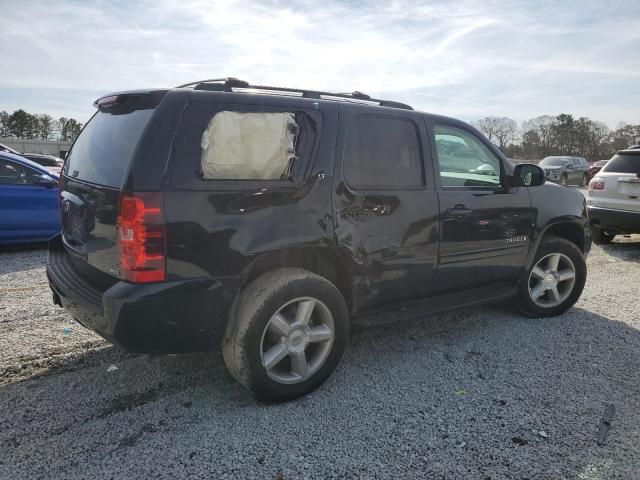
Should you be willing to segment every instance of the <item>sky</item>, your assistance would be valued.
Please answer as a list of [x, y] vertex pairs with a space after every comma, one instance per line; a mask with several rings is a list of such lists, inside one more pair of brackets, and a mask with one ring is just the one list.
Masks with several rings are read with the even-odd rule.
[[246, 1], [164, 0], [144, 1], [0, 0], [3, 22], [0, 31], [0, 56], [3, 68], [0, 77], [0, 110], [24, 109], [30, 112], [73, 117], [84, 123], [93, 112], [92, 101], [109, 92], [142, 88], [170, 87], [200, 79], [235, 76], [251, 83], [344, 92], [358, 90], [377, 97], [405, 102], [419, 110], [451, 116], [470, 121], [487, 116], [506, 116], [522, 121], [539, 115], [567, 113], [603, 121], [613, 128], [621, 121], [640, 124], [640, 1], [541, 0], [407, 1], [346, 1], [326, 0]]

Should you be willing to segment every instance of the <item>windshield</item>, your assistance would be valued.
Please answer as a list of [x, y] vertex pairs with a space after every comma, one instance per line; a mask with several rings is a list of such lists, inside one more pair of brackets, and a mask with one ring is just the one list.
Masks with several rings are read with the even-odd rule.
[[610, 160], [602, 170], [604, 172], [627, 173], [640, 174], [640, 154], [617, 154]]
[[540, 165], [545, 166], [563, 166], [567, 165], [568, 161], [568, 159], [564, 158], [553, 158], [547, 157], [540, 162]]
[[64, 173], [69, 176], [75, 177], [93, 183], [116, 188], [120, 188], [123, 184], [134, 149], [153, 111], [152, 109], [145, 109], [116, 113], [105, 111], [98, 111], [84, 129], [74, 144], [69, 154]]

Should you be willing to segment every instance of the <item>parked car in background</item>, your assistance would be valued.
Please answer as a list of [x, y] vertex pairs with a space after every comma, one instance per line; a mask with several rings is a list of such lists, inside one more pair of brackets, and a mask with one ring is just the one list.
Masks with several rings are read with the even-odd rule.
[[60, 232], [60, 216], [58, 203], [58, 177], [36, 163], [17, 155], [5, 152], [0, 152], [0, 244], [5, 244], [44, 241]]
[[563, 156], [550, 156], [544, 158], [538, 165], [545, 169], [546, 180], [559, 184], [563, 186], [574, 185], [585, 186], [588, 181], [588, 173], [589, 165], [585, 158], [581, 157]]
[[607, 159], [603, 159], [605, 160], [600, 160], [592, 162], [589, 166], [588, 175], [590, 180], [604, 167], [609, 160]]
[[30, 153], [22, 153], [21, 156], [30, 160], [44, 167], [49, 171], [58, 175], [59, 175], [62, 168], [64, 164], [64, 160], [60, 158], [51, 155]]
[[640, 233], [640, 149], [626, 149], [618, 152], [606, 164], [589, 183], [588, 204], [593, 239], [595, 243], [600, 244], [610, 243], [617, 234], [625, 234]]
[[371, 98], [361, 93], [343, 94], [252, 86], [236, 79], [195, 82], [178, 88], [113, 94], [96, 100], [97, 112], [85, 126], [68, 155], [60, 182], [63, 232], [50, 241], [47, 274], [55, 303], [67, 309], [80, 323], [132, 352], [177, 352], [222, 349], [224, 361], [235, 378], [258, 397], [281, 401], [304, 395], [319, 386], [337, 366], [347, 344], [350, 328], [423, 317], [427, 314], [507, 297], [526, 315], [537, 318], [560, 315], [578, 300], [586, 279], [585, 258], [592, 244], [583, 194], [545, 182], [543, 169], [531, 164], [511, 165], [491, 142], [472, 126], [455, 119], [414, 111], [409, 105]]

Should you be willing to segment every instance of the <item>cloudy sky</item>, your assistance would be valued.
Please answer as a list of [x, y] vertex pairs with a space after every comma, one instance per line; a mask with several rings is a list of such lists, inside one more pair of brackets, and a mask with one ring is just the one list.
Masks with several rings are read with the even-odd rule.
[[251, 1], [159, 0], [143, 2], [112, 0], [58, 1], [0, 0], [3, 19], [0, 35], [2, 74], [0, 78], [0, 110], [24, 109], [30, 112], [69, 116], [85, 121], [92, 112], [91, 102], [101, 94], [126, 89], [173, 86], [193, 80], [232, 75], [254, 83], [342, 91], [360, 90], [375, 96], [408, 102], [418, 109], [472, 120], [489, 115], [510, 116], [520, 121], [541, 114], [569, 113], [601, 120], [613, 127], [620, 121], [640, 124], [640, 1], [567, 0], [563, 1], [492, 0], [407, 2], [313, 0]]

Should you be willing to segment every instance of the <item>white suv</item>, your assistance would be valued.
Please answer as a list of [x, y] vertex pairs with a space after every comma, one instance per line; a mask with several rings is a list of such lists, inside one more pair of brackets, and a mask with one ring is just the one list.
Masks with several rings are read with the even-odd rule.
[[610, 243], [617, 234], [640, 233], [640, 149], [630, 148], [618, 152], [595, 176], [589, 184], [588, 203], [593, 241], [597, 244]]

